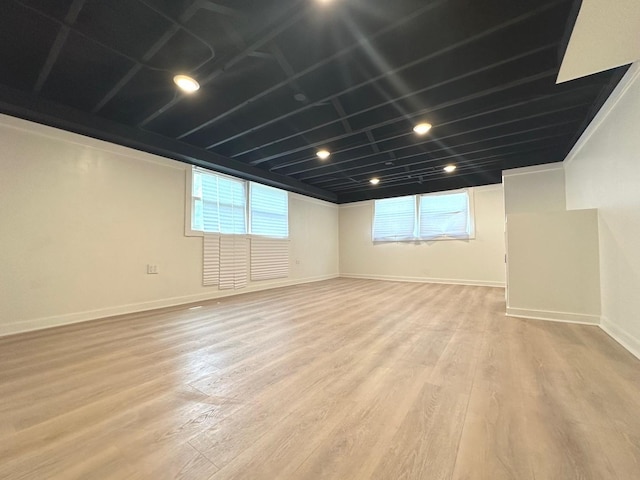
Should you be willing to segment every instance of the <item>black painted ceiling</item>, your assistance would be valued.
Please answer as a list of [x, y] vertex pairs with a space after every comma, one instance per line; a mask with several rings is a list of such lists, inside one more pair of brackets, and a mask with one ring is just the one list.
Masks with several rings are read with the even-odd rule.
[[[558, 85], [554, 84], [576, 9], [573, 1], [506, 0], [3, 0], [0, 7], [0, 111], [122, 144], [333, 201], [344, 202], [500, 182], [501, 169], [561, 161], [621, 76], [619, 69]], [[179, 93], [171, 80], [178, 72], [193, 75], [203, 87], [191, 96]], [[421, 120], [433, 124], [433, 129], [421, 138], [411, 128]], [[328, 160], [320, 161], [315, 154], [321, 147], [333, 152]], [[452, 174], [443, 173], [442, 167], [452, 162], [459, 168]], [[373, 176], [382, 180], [376, 187], [368, 182]]]

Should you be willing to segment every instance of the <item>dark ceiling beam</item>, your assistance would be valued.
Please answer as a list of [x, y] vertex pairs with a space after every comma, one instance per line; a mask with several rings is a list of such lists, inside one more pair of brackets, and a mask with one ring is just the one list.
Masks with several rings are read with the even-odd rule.
[[552, 69], [503, 84], [452, 100], [441, 103], [433, 107], [430, 107], [413, 112], [409, 115], [404, 115], [366, 126], [351, 133], [336, 135], [321, 142], [317, 142], [292, 149], [288, 151], [263, 157], [250, 163], [253, 165], [258, 165], [277, 158], [313, 148], [330, 142], [344, 139], [354, 135], [365, 133], [366, 130], [378, 128], [400, 122], [409, 121], [413, 118], [417, 117], [453, 106], [460, 105], [470, 101], [485, 97], [508, 89], [524, 85], [546, 78], [553, 76], [557, 73], [557, 69]]
[[[427, 168], [401, 173], [381, 179], [380, 183], [387, 187], [404, 184], [419, 183], [424, 183], [441, 177], [448, 176], [442, 171], [438, 172], [434, 166]], [[369, 187], [370, 183], [369, 180], [371, 176], [378, 176], [373, 172], [369, 177], [358, 180], [356, 185], [349, 185], [345, 184], [332, 187], [338, 195]], [[491, 160], [478, 161], [475, 168], [502, 162], [501, 156], [493, 155]], [[456, 173], [460, 174], [469, 169], [469, 165], [457, 169]]]
[[631, 65], [618, 67], [613, 71], [608, 83], [602, 87], [597, 97], [591, 104], [590, 110], [568, 144], [568, 147], [563, 158], [567, 156], [586, 130], [604, 104], [613, 92], [628, 70]]
[[[230, 141], [261, 129], [273, 123], [311, 108], [316, 104], [328, 101], [332, 98], [345, 94], [373, 83], [384, 78], [390, 77], [410, 68], [452, 51], [461, 47], [472, 43], [508, 27], [515, 25], [527, 19], [537, 15], [555, 6], [561, 2], [557, 1], [546, 4], [532, 11], [514, 18], [457, 42], [446, 47], [396, 68], [385, 71], [381, 74], [370, 78], [364, 81], [350, 87], [342, 91], [331, 95], [300, 109], [294, 110], [276, 119], [264, 122], [251, 128], [210, 145], [206, 148], [214, 148]], [[254, 97], [250, 100], [227, 112], [233, 113], [231, 110], [238, 109], [239, 106], [243, 106], [249, 103], [255, 102]], [[225, 114], [220, 115], [206, 123], [211, 124], [217, 119], [223, 118]], [[192, 129], [191, 133], [198, 130]], [[178, 138], [182, 138], [187, 135], [183, 135]]]
[[405, 185], [400, 185], [393, 187], [386, 187], [380, 184], [359, 191], [343, 193], [338, 196], [338, 204], [345, 204], [354, 202], [409, 195], [421, 194], [452, 190], [463, 188], [480, 186], [501, 183], [501, 177], [502, 169], [496, 168], [495, 170], [479, 172], [471, 174], [440, 178], [425, 185], [415, 182]]
[[183, 25], [193, 17], [201, 7], [203, 0], [196, 0], [191, 3], [180, 16], [177, 22], [148, 4], [142, 0], [139, 0], [146, 6], [170, 21], [172, 25], [144, 54], [141, 62], [136, 62], [129, 70], [106, 94], [92, 109], [92, 113], [97, 113], [115, 97], [159, 51], [164, 46], [181, 30], [183, 30], [204, 44], [210, 51], [209, 57], [191, 70], [196, 71], [209, 61], [215, 56], [215, 52], [212, 46], [189, 30]]
[[[552, 114], [559, 113], [582, 107], [586, 107], [589, 103], [581, 103], [556, 109], [544, 110], [538, 113], [499, 122], [468, 130], [459, 131], [454, 134], [442, 137], [428, 138], [421, 142], [413, 143], [412, 145], [422, 145], [430, 143], [437, 140], [442, 140], [479, 131], [490, 129]], [[465, 121], [503, 111], [528, 105], [543, 100], [549, 100], [562, 94], [555, 94], [553, 95], [543, 96], [530, 100], [523, 101], [469, 115], [459, 117], [453, 120], [440, 123], [437, 128], [453, 125]], [[271, 170], [277, 170], [299, 164], [308, 163], [314, 159], [307, 157], [307, 158], [289, 162], [272, 167]], [[412, 131], [402, 133], [379, 139], [377, 143], [382, 143], [404, 137], [413, 135]], [[288, 174], [302, 173], [308, 171], [320, 169], [327, 165], [322, 165], [318, 166], [314, 166], [300, 170], [288, 172]], [[362, 144], [349, 147], [333, 152], [338, 154], [362, 148]], [[383, 151], [382, 153], [391, 153], [404, 147]], [[350, 162], [357, 159], [353, 158], [342, 162], [336, 162], [339, 164]], [[380, 153], [379, 149], [376, 153]]]
[[64, 19], [64, 23], [60, 27], [60, 29], [39, 74], [33, 90], [35, 93], [39, 93], [44, 85], [58, 57], [62, 50], [70, 31], [70, 26], [74, 24], [78, 16], [84, 5], [86, 0], [74, 0], [69, 9]]
[[268, 60], [273, 60], [274, 58], [273, 54], [259, 51], [254, 51], [249, 54], [248, 57], [265, 59]]
[[[49, 14], [29, 5], [24, 4], [21, 0], [14, 0], [15, 2], [28, 9], [40, 15], [61, 26], [61, 28], [66, 28], [70, 31], [111, 52], [130, 61], [137, 70], [138, 71], [143, 68], [146, 68], [154, 70], [164, 70], [166, 69], [157, 68], [142, 62], [141, 60], [134, 58], [123, 52], [94, 38], [79, 30], [71, 26]], [[213, 52], [212, 48], [208, 43], [192, 32], [185, 28], [185, 31], [195, 38], [200, 41]], [[171, 19], [161, 12], [160, 12], [159, 12], [162, 16]], [[122, 78], [118, 83], [123, 82]], [[213, 54], [209, 57], [213, 59]]]
[[[426, 5], [397, 21], [380, 30], [368, 38], [360, 40], [354, 44], [339, 51], [323, 60], [314, 64], [279, 83], [274, 85], [246, 100], [217, 116], [199, 124], [179, 135], [176, 139], [182, 139], [210, 126], [228, 116], [287, 85], [291, 82], [305, 76], [360, 47], [363, 43], [368, 42], [404, 24], [449, 0], [439, 0]], [[321, 103], [316, 101], [314, 104]]]
[[250, 166], [246, 164], [158, 134], [113, 122], [78, 110], [39, 98], [35, 98], [27, 93], [0, 85], [0, 111], [10, 115], [88, 136], [198, 166], [294, 192], [332, 202], [337, 201], [337, 196], [332, 192], [306, 184], [289, 177]]
[[[374, 171], [379, 175], [383, 175], [383, 172], [390, 171], [402, 168], [409, 173], [416, 167], [436, 164], [444, 166], [443, 164], [460, 157], [459, 153], [449, 153], [445, 155], [436, 156], [428, 156], [433, 153], [445, 151], [448, 149], [439, 149], [428, 153], [419, 153], [407, 155], [398, 158], [397, 163], [392, 166], [381, 166]], [[568, 132], [556, 133], [549, 135], [543, 135], [533, 138], [506, 143], [483, 148], [478, 148], [461, 153], [466, 156], [486, 153], [505, 148], [518, 147], [525, 145], [529, 148], [531, 143], [535, 143], [541, 141], [547, 142], [551, 139], [560, 139]], [[339, 171], [346, 175], [348, 171], [353, 178], [357, 178], [358, 176], [370, 174], [371, 169], [361, 172], [355, 172], [352, 170], [364, 169], [364, 166], [353, 167], [340, 169]], [[474, 145], [482, 144], [482, 142], [468, 142], [470, 143], [458, 145], [456, 148], [467, 147]], [[320, 186], [327, 182], [320, 180], [312, 183], [317, 186]], [[410, 161], [418, 156], [422, 159], [415, 161]], [[307, 178], [300, 181], [308, 182]], [[324, 185], [320, 188], [327, 188]], [[562, 142], [567, 140], [557, 140]]]
[[[290, 10], [286, 10], [281, 16], [286, 17], [282, 23], [277, 23], [276, 26], [268, 29], [242, 51], [226, 59], [221, 60], [222, 65], [218, 67], [212, 72], [203, 78], [198, 80], [201, 86], [205, 86], [249, 56], [253, 52], [258, 50], [270, 42], [276, 37], [296, 23], [307, 14], [307, 9], [303, 9], [294, 14], [287, 15]], [[157, 118], [178, 104], [188, 96], [184, 94], [179, 94], [153, 113], [144, 118], [138, 125], [138, 127], [144, 127]], [[299, 0], [294, 3], [294, 8], [301, 1]]]
[[[362, 175], [360, 179], [356, 179], [358, 186], [346, 183], [338, 184], [323, 188], [330, 188], [339, 195], [342, 193], [367, 186], [371, 175], [377, 175], [385, 186], [400, 182], [407, 183], [415, 182], [421, 177], [428, 180], [439, 177], [452, 176], [452, 174], [445, 173], [442, 169], [442, 165], [429, 165], [419, 168], [411, 169], [380, 177], [378, 173], [374, 172], [368, 176]], [[460, 174], [465, 169], [472, 167], [478, 168], [497, 163], [505, 163], [510, 159], [524, 156], [528, 156], [552, 149], [558, 151], [564, 142], [560, 141], [546, 143], [542, 146], [538, 148], [518, 149], [491, 155], [484, 155], [456, 163], [457, 168], [454, 175]]]
[[[589, 103], [578, 104], [542, 112], [482, 126], [466, 130], [456, 132], [448, 135], [429, 138], [400, 147], [387, 150], [381, 150], [377, 153], [372, 155], [365, 155], [350, 158], [341, 162], [333, 162], [333, 165], [341, 166], [357, 162], [366, 164], [368, 159], [376, 156], [380, 153], [392, 153], [397, 154], [397, 152], [405, 149], [428, 145], [432, 143], [436, 143], [453, 138], [467, 135], [488, 130], [490, 131], [499, 127], [516, 124], [524, 121], [531, 120], [580, 108], [586, 108]], [[326, 165], [315, 165], [303, 169], [286, 172], [287, 175], [293, 175], [320, 170]], [[457, 123], [462, 120], [453, 120], [455, 121], [445, 122], [441, 126], [451, 125]], [[380, 141], [380, 143], [399, 137], [407, 135], [403, 134], [394, 137], [390, 137]], [[351, 150], [355, 148], [362, 148], [362, 144], [361, 146], [348, 148], [343, 151], [335, 152], [336, 154]], [[574, 118], [569, 121], [572, 123], [581, 121], [581, 118]], [[567, 123], [566, 121], [553, 124], [554, 125]], [[540, 127], [529, 129], [533, 131]], [[523, 130], [523, 134], [530, 130]]]
[[209, 0], [197, 0], [198, 5], [199, 9], [210, 11], [214, 13], [226, 16], [242, 19], [247, 18], [244, 14], [238, 10]]
[[[221, 22], [220, 25], [225, 34], [231, 41], [236, 49], [240, 51], [244, 50], [246, 47], [246, 45], [243, 38], [238, 32], [230, 23], [226, 22]], [[253, 52], [248, 56], [263, 58], [271, 58], [270, 54], [260, 52]]]
[[567, 21], [565, 25], [565, 29], [560, 42], [557, 54], [558, 65], [561, 65], [569, 43], [571, 35], [575, 26], [578, 17], [582, 2], [582, 0], [573, 0], [570, 12], [569, 13]]
[[547, 146], [530, 152], [525, 152], [506, 158], [502, 165], [497, 162], [492, 170], [489, 166], [474, 173], [466, 173], [462, 175], [449, 175], [431, 180], [422, 184], [408, 179], [405, 184], [400, 183], [389, 187], [383, 183], [373, 186], [369, 185], [361, 190], [349, 192], [342, 192], [338, 194], [338, 203], [343, 204], [352, 202], [408, 195], [429, 193], [471, 187], [475, 187], [492, 184], [501, 184], [502, 170], [526, 166], [557, 162], [563, 159], [561, 151], [558, 147]]
[[[336, 183], [313, 184], [320, 188], [329, 189], [339, 195], [342, 192], [354, 190], [368, 186], [370, 178], [375, 176], [380, 179], [380, 183], [387, 185], [392, 181], [405, 178], [408, 182], [415, 181], [417, 177], [424, 176], [431, 172], [438, 172], [444, 174], [443, 167], [443, 163], [438, 164], [434, 163], [426, 166], [408, 169], [391, 173], [383, 176], [378, 172], [374, 170], [368, 174], [357, 175], [353, 177], [356, 184], [344, 182]], [[476, 162], [491, 162], [506, 161], [510, 158], [518, 158], [528, 155], [533, 152], [543, 151], [552, 148], [560, 152], [565, 142], [561, 139], [554, 141], [545, 141], [544, 144], [537, 148], [528, 148], [513, 149], [490, 155], [476, 154], [473, 158], [463, 162], [456, 161], [456, 166], [470, 164]]]
[[[477, 149], [463, 153], [463, 155], [471, 155], [498, 150], [504, 148], [530, 144], [542, 141], [548, 142], [552, 139], [558, 139], [566, 136], [568, 132], [562, 132], [538, 137], [531, 139], [508, 143], [485, 148]], [[414, 162], [397, 164], [386, 168], [379, 168], [375, 170], [377, 174], [382, 174], [382, 172], [399, 168], [412, 167], [417, 165], [434, 164], [443, 162], [452, 158], [457, 158], [459, 154], [450, 154], [439, 157], [422, 159]], [[424, 153], [409, 155], [403, 157], [399, 157], [397, 161], [406, 160], [411, 158], [428, 156]], [[356, 167], [353, 168], [341, 169], [341, 173], [356, 169]], [[360, 173], [350, 174], [355, 178]], [[314, 182], [315, 186], [325, 182]], [[567, 140], [559, 140], [565, 144]], [[458, 148], [464, 145], [457, 145]], [[306, 181], [304, 178], [299, 180]]]
[[[550, 48], [557, 44], [553, 43], [514, 56], [482, 67], [448, 79], [411, 92], [397, 97], [386, 100], [345, 116], [346, 119], [362, 115], [371, 111], [426, 92], [446, 85], [498, 67], [540, 52]], [[332, 120], [322, 124], [314, 126], [305, 130], [256, 146], [232, 155], [233, 159], [244, 155], [276, 144], [333, 124], [340, 120]], [[274, 123], [288, 117], [288, 113], [275, 119]], [[261, 161], [256, 161], [255, 165], [261, 163]]]
[[295, 77], [295, 72], [293, 68], [284, 55], [281, 49], [274, 43], [272, 43], [269, 48], [269, 50], [281, 69], [285, 74], [286, 78], [290, 81], [290, 84], [296, 92], [301, 93], [306, 99], [307, 97], [299, 83], [292, 77]]
[[[417, 183], [423, 184], [446, 177], [451, 175], [435, 168], [431, 168], [413, 172], [407, 175], [398, 174], [392, 178], [386, 178], [380, 183], [384, 182], [385, 187], [389, 187]], [[472, 171], [477, 171], [482, 168], [487, 168], [489, 165], [502, 164], [504, 159], [495, 157], [494, 159], [464, 164], [458, 164], [456, 171], [457, 175], [463, 175]], [[359, 189], [369, 183], [368, 179], [360, 182], [358, 186], [352, 186], [336, 187], [335, 190], [338, 195]]]
[[343, 107], [338, 98], [332, 98], [331, 102], [334, 109], [338, 115], [343, 127], [347, 133], [352, 133], [353, 129], [346, 117], [346, 113]]
[[[367, 138], [372, 149], [375, 154], [381, 153], [381, 151], [373, 134], [371, 130], [369, 129], [365, 131]], [[393, 151], [389, 151], [389, 153], [394, 153]], [[358, 147], [351, 147], [354, 148], [360, 148]]]
[[[145, 0], [137, 0], [150, 10], [162, 17], [173, 25], [205, 45], [212, 54], [210, 58], [213, 58], [215, 51], [214, 47], [205, 39], [186, 26], [187, 22], [199, 11], [203, 9], [213, 11], [216, 13], [235, 16], [243, 19], [243, 15], [238, 11], [227, 7], [219, 6], [219, 11], [212, 9], [212, 5], [217, 5], [210, 1], [204, 0], [194, 0], [176, 20]], [[199, 66], [193, 70], [198, 70]]]

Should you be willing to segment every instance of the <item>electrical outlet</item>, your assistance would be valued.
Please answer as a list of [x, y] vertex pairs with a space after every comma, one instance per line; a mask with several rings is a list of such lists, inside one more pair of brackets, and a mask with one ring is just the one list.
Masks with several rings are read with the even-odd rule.
[[158, 269], [158, 265], [152, 264], [148, 264], [147, 267], [147, 274], [157, 274], [159, 273]]

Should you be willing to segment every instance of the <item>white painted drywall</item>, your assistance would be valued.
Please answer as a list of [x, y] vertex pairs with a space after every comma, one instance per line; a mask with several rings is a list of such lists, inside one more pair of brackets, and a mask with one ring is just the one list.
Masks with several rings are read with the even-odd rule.
[[584, 210], [507, 214], [507, 231], [508, 283], [507, 314], [517, 316], [598, 324], [600, 320], [597, 210]]
[[640, 59], [640, 0], [582, 0], [579, 14], [573, 29], [558, 75], [558, 83], [582, 77], [623, 65], [628, 64]]
[[340, 206], [340, 271], [343, 276], [397, 280], [471, 284], [503, 286], [505, 277], [504, 254], [504, 224], [503, 193], [501, 184], [474, 188], [476, 237], [470, 241], [450, 240], [414, 243], [410, 242], [373, 243], [371, 238], [373, 210], [373, 200]]
[[566, 210], [564, 169], [562, 163], [555, 163], [508, 170], [503, 171], [505, 214], [562, 211]]
[[[216, 287], [202, 287], [202, 237], [185, 237], [184, 226], [186, 177], [190, 168], [182, 163], [0, 114], [0, 304], [0, 334], [4, 334], [216, 297], [222, 294]], [[338, 275], [338, 206], [291, 193], [290, 206], [291, 269], [289, 279], [256, 283], [236, 293], [273, 286], [330, 278]], [[146, 275], [146, 264], [158, 264], [159, 275]]]
[[599, 226], [602, 327], [640, 358], [640, 63], [635, 63], [610, 97], [565, 161], [567, 205], [569, 209], [594, 208], [599, 209]]
[[597, 212], [566, 212], [565, 176], [563, 163], [552, 163], [503, 171], [503, 181], [505, 196], [507, 262], [507, 313], [516, 316], [551, 320], [596, 323], [600, 323], [597, 226]]

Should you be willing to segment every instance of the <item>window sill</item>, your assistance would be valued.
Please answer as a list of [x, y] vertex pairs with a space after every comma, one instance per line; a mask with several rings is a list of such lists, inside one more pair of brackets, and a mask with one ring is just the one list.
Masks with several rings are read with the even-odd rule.
[[[262, 235], [250, 234], [228, 234], [216, 232], [210, 232], [209, 235], [216, 235], [220, 236], [223, 235], [227, 235], [227, 236], [231, 235], [248, 238], [272, 239], [273, 240], [285, 240], [289, 241], [291, 237], [275, 237]], [[185, 237], [203, 237], [207, 232], [191, 230], [185, 230]]]
[[372, 243], [376, 244], [395, 243], [412, 243], [414, 244], [429, 243], [445, 241], [464, 241], [475, 240], [475, 235], [471, 236], [465, 237], [443, 237], [427, 239], [413, 239], [391, 240], [372, 240]]

